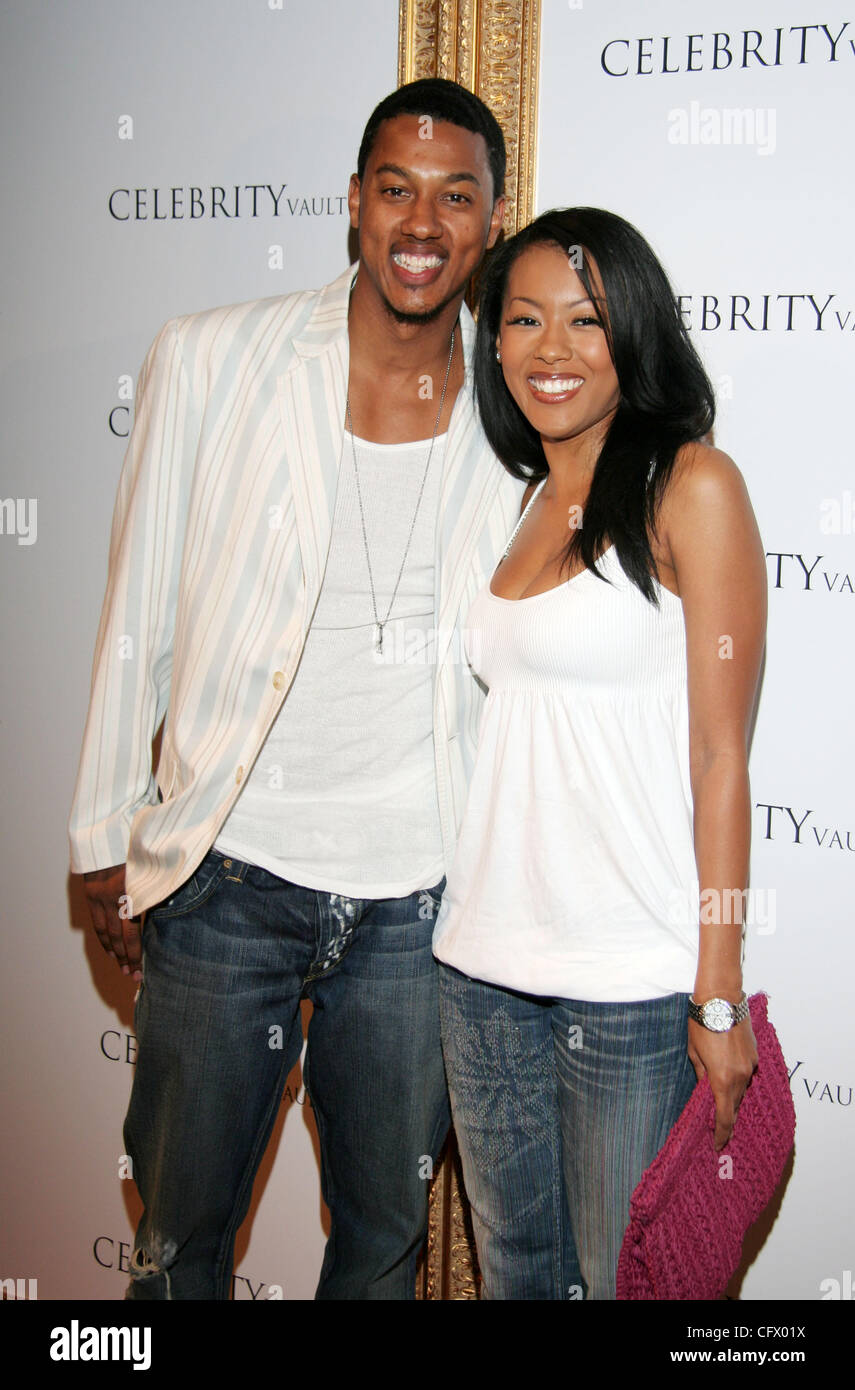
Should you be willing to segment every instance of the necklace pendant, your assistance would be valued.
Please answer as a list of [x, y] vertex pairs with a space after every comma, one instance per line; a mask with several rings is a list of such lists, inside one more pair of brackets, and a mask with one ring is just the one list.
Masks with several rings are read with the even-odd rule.
[[439, 405], [435, 420], [426, 463], [400, 566], [387, 610], [386, 618], [381, 622], [377, 616], [377, 605], [365, 518], [352, 416], [348, 391], [345, 404], [345, 421], [350, 434], [353, 459], [353, 469], [373, 612], [375, 617], [374, 634], [374, 650], [381, 656], [383, 652], [383, 630], [392, 613], [400, 582], [409, 553], [415, 527], [427, 479], [443, 409], [454, 354], [455, 340], [455, 328], [451, 333], [449, 352]]

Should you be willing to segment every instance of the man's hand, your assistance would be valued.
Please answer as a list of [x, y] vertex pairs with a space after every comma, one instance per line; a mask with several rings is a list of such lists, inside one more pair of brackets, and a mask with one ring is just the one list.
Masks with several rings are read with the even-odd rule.
[[723, 1033], [715, 1033], [690, 1019], [688, 1025], [689, 1033], [688, 1054], [700, 1082], [705, 1073], [709, 1079], [715, 1103], [715, 1125], [714, 1146], [719, 1151], [729, 1142], [737, 1110], [758, 1062], [757, 1049], [750, 1018]]
[[125, 892], [125, 864], [83, 874], [86, 895], [93, 927], [104, 950], [115, 958], [123, 972], [138, 981], [142, 979], [141, 970], [142, 955], [140, 922], [134, 918], [132, 905]]

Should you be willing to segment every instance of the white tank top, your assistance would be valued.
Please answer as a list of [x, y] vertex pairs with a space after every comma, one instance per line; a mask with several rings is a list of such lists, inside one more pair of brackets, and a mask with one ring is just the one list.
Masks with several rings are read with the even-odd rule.
[[681, 600], [657, 583], [659, 607], [653, 606], [627, 578], [612, 547], [597, 562], [608, 583], [585, 570], [549, 591], [516, 601], [496, 597], [487, 585], [474, 601], [466, 623], [467, 656], [489, 691], [480, 726], [478, 754], [458, 848], [438, 918], [434, 942], [436, 957], [467, 975], [525, 993], [606, 1002], [640, 1000], [693, 989], [698, 953], [697, 887], [690, 780], [685, 626]]
[[[426, 473], [431, 440], [390, 445], [354, 440], [346, 432], [330, 547], [321, 589], [298, 672], [247, 781], [216, 842], [216, 849], [260, 866], [289, 881], [322, 891], [375, 899], [404, 896], [437, 883], [443, 875], [443, 853], [435, 777], [432, 700], [434, 671], [436, 518], [447, 435], [437, 436]], [[399, 571], [401, 575], [380, 654], [376, 652], [374, 615], [351, 448], [356, 450], [378, 615], [385, 619]], [[424, 489], [408, 547], [407, 540], [425, 475]]]

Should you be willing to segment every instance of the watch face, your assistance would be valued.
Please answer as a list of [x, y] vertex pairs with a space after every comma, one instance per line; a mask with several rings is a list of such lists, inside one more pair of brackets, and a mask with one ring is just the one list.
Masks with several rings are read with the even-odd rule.
[[727, 1031], [733, 1026], [733, 1008], [729, 1002], [719, 999], [713, 999], [706, 1002], [701, 1009], [704, 1026], [711, 1031], [722, 1032]]

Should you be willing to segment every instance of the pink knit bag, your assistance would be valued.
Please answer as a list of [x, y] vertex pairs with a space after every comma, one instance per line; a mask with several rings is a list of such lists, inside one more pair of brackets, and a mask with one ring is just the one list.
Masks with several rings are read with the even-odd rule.
[[617, 1271], [618, 1300], [715, 1300], [720, 1298], [739, 1263], [744, 1235], [772, 1198], [794, 1143], [795, 1114], [787, 1069], [775, 1030], [767, 1017], [767, 995], [755, 993], [748, 1002], [758, 1051], [759, 1064], [741, 1102], [731, 1139], [720, 1154], [713, 1147], [714, 1103], [707, 1077], [698, 1084], [660, 1152], [642, 1177], [631, 1199], [630, 1222], [623, 1240]]

